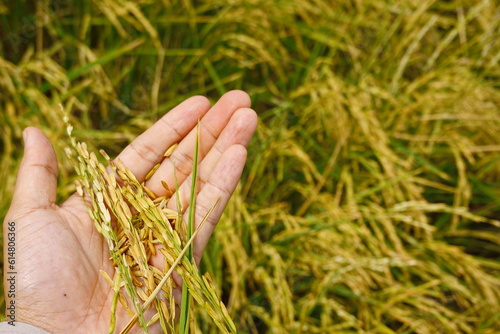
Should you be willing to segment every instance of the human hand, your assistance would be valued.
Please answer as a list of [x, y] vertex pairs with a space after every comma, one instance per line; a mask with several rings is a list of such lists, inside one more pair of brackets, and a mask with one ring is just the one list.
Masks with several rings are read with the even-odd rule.
[[[7, 235], [9, 224], [15, 226], [16, 258], [15, 270], [16, 274], [15, 310], [16, 320], [41, 328], [51, 333], [104, 333], [108, 331], [113, 291], [98, 271], [114, 272], [107, 245], [102, 236], [96, 230], [83, 201], [76, 193], [60, 205], [55, 205], [58, 169], [56, 157], [52, 145], [42, 132], [35, 128], [27, 128], [24, 133], [25, 141], [25, 152], [19, 171], [11, 206], [4, 222], [4, 239]], [[170, 188], [175, 190], [174, 165], [180, 187], [183, 210], [188, 209], [190, 181], [196, 126], [200, 118], [200, 135], [198, 180], [199, 184], [196, 202], [196, 225], [220, 196], [220, 202], [194, 241], [194, 258], [198, 262], [221, 215], [240, 178], [246, 159], [246, 147], [254, 132], [257, 124], [256, 114], [250, 108], [250, 99], [245, 92], [233, 91], [225, 94], [212, 108], [205, 97], [193, 97], [181, 103], [125, 148], [118, 157], [141, 181], [156, 164], [161, 162], [161, 166], [146, 183], [147, 187], [161, 197], [166, 191], [161, 184], [162, 179]], [[130, 318], [118, 303], [117, 318], [117, 330], [123, 328]], [[170, 157], [164, 158], [163, 153], [174, 143], [180, 144]], [[169, 207], [176, 210], [176, 203], [170, 200]], [[8, 242], [4, 241], [4, 253], [6, 258]], [[4, 286], [8, 287], [7, 274], [4, 274]], [[6, 293], [6, 305], [11, 302]]]

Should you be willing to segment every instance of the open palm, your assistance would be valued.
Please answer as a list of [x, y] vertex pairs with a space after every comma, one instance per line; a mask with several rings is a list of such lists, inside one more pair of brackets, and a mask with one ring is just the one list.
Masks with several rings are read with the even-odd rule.
[[[16, 294], [14, 299], [16, 307], [16, 320], [36, 326], [52, 333], [106, 333], [108, 328], [113, 291], [98, 272], [104, 269], [111, 277], [114, 272], [106, 243], [100, 234], [96, 231], [83, 202], [76, 194], [60, 205], [55, 204], [57, 180], [57, 161], [51, 144], [42, 132], [35, 128], [26, 128], [25, 133], [25, 152], [18, 176], [12, 204], [4, 222], [4, 237], [10, 223], [16, 227]], [[211, 108], [207, 99], [199, 96], [188, 99], [176, 107], [125, 148], [118, 158], [142, 181], [154, 165], [161, 163], [160, 169], [146, 183], [147, 187], [160, 196], [166, 192], [160, 181], [166, 182], [171, 189], [175, 189], [174, 168], [180, 184], [182, 207], [187, 210], [189, 193], [196, 124], [200, 120], [200, 146], [199, 185], [196, 204], [197, 224], [220, 196], [221, 200], [194, 242], [194, 257], [198, 261], [240, 177], [246, 158], [246, 147], [255, 130], [257, 122], [255, 111], [251, 110], [249, 96], [242, 91], [233, 91], [226, 94]], [[120, 306], [117, 313], [117, 329], [123, 328], [130, 318]], [[164, 151], [175, 143], [180, 144], [170, 157], [164, 159]], [[167, 205], [174, 210], [177, 206], [173, 200]], [[6, 273], [4, 279], [5, 287], [10, 276]], [[7, 305], [11, 300], [6, 296]]]

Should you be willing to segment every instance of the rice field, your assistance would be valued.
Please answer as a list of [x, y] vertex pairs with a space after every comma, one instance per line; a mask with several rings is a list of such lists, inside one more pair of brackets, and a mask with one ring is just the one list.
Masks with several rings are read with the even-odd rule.
[[[58, 105], [69, 111], [74, 136], [95, 153], [102, 149], [113, 156], [179, 102], [200, 93], [214, 102], [224, 93], [237, 88], [248, 92], [259, 117], [258, 129], [250, 145], [245, 173], [217, 228], [199, 267], [202, 274], [208, 271], [239, 333], [499, 333], [500, 325], [500, 2], [492, 0], [336, 0], [199, 0], [92, 0], [47, 0], [29, 1], [0, 2], [0, 217], [8, 210], [22, 153], [22, 130], [29, 125], [41, 128], [54, 144], [60, 167], [58, 201], [75, 192], [76, 173], [64, 150], [71, 144]], [[218, 333], [218, 329], [206, 311], [195, 307], [194, 324], [197, 333]]]

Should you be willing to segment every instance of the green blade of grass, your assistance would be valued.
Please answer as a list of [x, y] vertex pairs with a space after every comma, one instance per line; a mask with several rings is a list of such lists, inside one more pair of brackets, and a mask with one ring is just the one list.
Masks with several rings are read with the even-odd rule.
[[[67, 76], [71, 81], [87, 73], [92, 70], [96, 66], [100, 66], [110, 62], [132, 50], [144, 43], [144, 38], [140, 38], [124, 46], [114, 50], [109, 51], [104, 55], [98, 59], [85, 65], [75, 69], [68, 72]], [[47, 82], [38, 87], [41, 92], [45, 92], [49, 90], [53, 87], [51, 83]]]
[[[192, 182], [191, 187], [190, 197], [189, 214], [188, 220], [187, 239], [191, 238], [194, 230], [195, 211], [196, 201], [196, 187], [197, 183], [198, 161], [199, 139], [199, 124], [196, 131], [195, 148], [193, 162]], [[184, 334], [189, 333], [189, 317], [190, 299], [190, 295], [189, 291], [185, 282], [183, 282], [182, 296], [181, 307], [180, 322], [180, 326], [179, 333]], [[187, 256], [191, 262], [193, 258], [193, 248], [191, 244], [187, 252]]]

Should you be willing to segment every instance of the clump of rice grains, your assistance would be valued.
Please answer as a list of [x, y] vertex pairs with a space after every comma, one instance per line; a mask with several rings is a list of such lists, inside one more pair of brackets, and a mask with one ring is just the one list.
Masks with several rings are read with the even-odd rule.
[[[82, 197], [89, 196], [88, 211], [98, 232], [103, 236], [109, 246], [110, 258], [113, 262], [115, 270], [113, 279], [105, 271], [100, 271], [115, 292], [112, 303], [109, 333], [114, 333], [116, 328], [116, 313], [118, 302], [125, 308], [131, 317], [129, 324], [120, 331], [127, 334], [137, 321], [144, 332], [148, 334], [148, 328], [158, 322], [165, 333], [176, 333], [176, 307], [173, 292], [175, 283], [171, 276], [174, 269], [181, 277], [191, 297], [210, 315], [214, 322], [223, 333], [236, 333], [236, 328], [224, 305], [220, 300], [208, 274], [201, 275], [193, 259], [185, 255], [202, 223], [187, 241], [185, 229], [181, 213], [166, 208], [169, 197], [156, 197], [119, 161], [113, 162], [105, 152], [101, 150], [102, 154], [115, 174], [109, 173], [105, 166], [99, 162], [94, 152], [88, 152], [86, 143], [77, 142], [72, 135], [72, 128], [66, 115], [65, 120], [71, 145], [66, 151], [81, 179], [77, 182], [77, 191]], [[150, 258], [158, 252], [154, 245], [162, 245], [161, 252], [164, 256], [164, 269], [162, 270], [150, 264]], [[155, 315], [146, 320], [145, 310], [154, 309]], [[149, 177], [154, 173], [155, 168], [149, 173]], [[211, 209], [203, 221], [210, 215]]]

